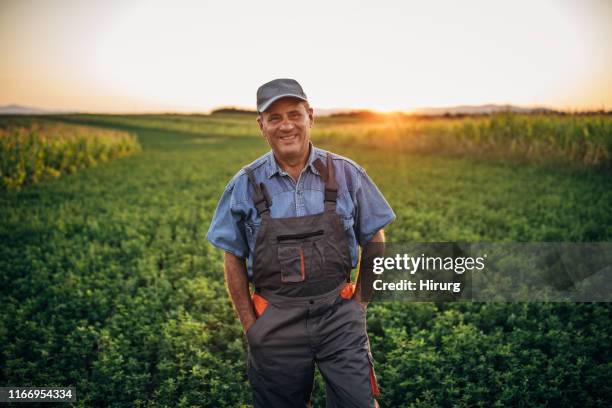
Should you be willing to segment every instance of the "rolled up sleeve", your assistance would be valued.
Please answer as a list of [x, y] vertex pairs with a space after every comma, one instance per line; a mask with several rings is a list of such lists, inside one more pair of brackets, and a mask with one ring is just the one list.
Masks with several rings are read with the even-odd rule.
[[357, 222], [358, 238], [360, 246], [364, 247], [372, 238], [377, 232], [397, 218], [394, 212], [380, 191], [364, 170], [360, 168], [358, 179], [357, 188], [355, 193], [357, 216]]
[[234, 185], [230, 184], [226, 188], [221, 197], [216, 209], [206, 237], [209, 242], [216, 247], [229, 252], [240, 258], [246, 258], [248, 255], [248, 247], [246, 243], [246, 236], [243, 215], [236, 207], [234, 193]]

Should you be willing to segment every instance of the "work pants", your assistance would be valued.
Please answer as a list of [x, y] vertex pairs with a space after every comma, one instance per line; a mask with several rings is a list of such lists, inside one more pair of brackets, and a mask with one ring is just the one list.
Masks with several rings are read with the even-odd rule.
[[291, 298], [262, 293], [268, 304], [263, 313], [247, 331], [248, 349], [248, 376], [252, 389], [255, 408], [308, 407], [313, 387], [315, 362], [326, 383], [327, 407], [375, 407], [374, 393], [378, 393], [366, 327], [366, 315], [362, 305], [351, 299], [345, 299], [339, 295], [340, 288], [325, 294], [307, 297]]

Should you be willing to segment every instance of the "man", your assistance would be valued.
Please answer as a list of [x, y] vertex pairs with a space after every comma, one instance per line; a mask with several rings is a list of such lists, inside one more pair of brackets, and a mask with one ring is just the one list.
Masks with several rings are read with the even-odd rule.
[[[225, 250], [225, 275], [228, 291], [244, 329], [248, 345], [247, 366], [255, 407], [308, 407], [313, 384], [315, 362], [326, 382], [327, 407], [375, 407], [378, 391], [366, 329], [366, 302], [350, 281], [350, 270], [357, 265], [358, 243], [363, 249], [368, 242], [384, 242], [383, 227], [395, 219], [395, 215], [384, 198], [362, 168], [350, 160], [314, 147], [310, 140], [310, 131], [314, 123], [314, 114], [300, 85], [293, 79], [276, 79], [261, 86], [257, 92], [258, 125], [271, 150], [238, 172], [228, 184], [217, 207], [207, 238], [214, 245]], [[255, 292], [250, 296], [249, 281], [253, 284]]]

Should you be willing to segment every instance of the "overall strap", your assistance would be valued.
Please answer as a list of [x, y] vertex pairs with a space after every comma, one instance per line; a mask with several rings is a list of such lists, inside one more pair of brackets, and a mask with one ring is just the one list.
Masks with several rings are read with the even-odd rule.
[[259, 216], [263, 216], [263, 214], [269, 214], [269, 208], [272, 204], [269, 196], [263, 183], [257, 184], [252, 173], [252, 169], [248, 168], [245, 168], [246, 173], [251, 184], [253, 188], [253, 199], [257, 212]]
[[325, 186], [324, 201], [325, 211], [335, 211], [337, 198], [337, 185], [334, 168], [332, 161], [331, 153], [329, 151], [327, 154], [327, 165], [325, 166], [321, 163], [320, 159], [315, 160], [313, 164], [325, 180]]

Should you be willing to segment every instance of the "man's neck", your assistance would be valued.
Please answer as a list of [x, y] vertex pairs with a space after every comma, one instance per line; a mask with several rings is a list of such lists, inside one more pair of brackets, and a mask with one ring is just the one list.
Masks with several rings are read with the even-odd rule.
[[310, 150], [312, 147], [309, 143], [309, 147], [306, 151], [301, 157], [296, 157], [283, 159], [279, 159], [274, 153], [274, 157], [278, 165], [286, 172], [297, 182], [300, 174], [305, 166], [310, 155]]

